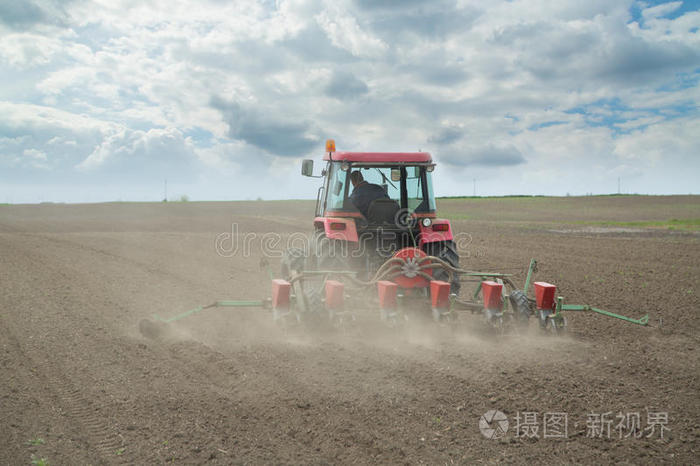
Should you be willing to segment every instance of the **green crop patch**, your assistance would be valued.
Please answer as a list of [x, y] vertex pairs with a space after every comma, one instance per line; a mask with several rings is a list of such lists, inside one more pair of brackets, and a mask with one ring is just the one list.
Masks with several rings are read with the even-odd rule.
[[656, 221], [579, 221], [573, 223], [580, 224], [618, 227], [641, 228], [656, 228], [672, 230], [700, 230], [700, 218], [694, 218], [690, 219], [675, 219]]

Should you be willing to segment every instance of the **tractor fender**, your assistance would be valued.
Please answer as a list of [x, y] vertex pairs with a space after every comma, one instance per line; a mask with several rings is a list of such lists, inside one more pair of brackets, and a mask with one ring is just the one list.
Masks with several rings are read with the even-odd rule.
[[353, 218], [325, 217], [315, 217], [314, 224], [317, 229], [323, 229], [327, 238], [352, 242], [358, 242], [358, 236], [355, 222]]
[[[421, 248], [424, 244], [452, 240], [453, 240], [453, 233], [452, 233], [450, 221], [446, 219], [433, 219], [431, 226], [426, 227], [419, 221], [420, 233], [420, 244]], [[444, 230], [438, 231], [434, 230], [436, 225], [442, 225], [438, 228], [447, 228]]]

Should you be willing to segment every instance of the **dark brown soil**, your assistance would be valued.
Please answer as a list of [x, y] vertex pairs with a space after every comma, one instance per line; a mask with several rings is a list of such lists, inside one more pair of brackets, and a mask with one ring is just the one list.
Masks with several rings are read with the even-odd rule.
[[[587, 229], [575, 222], [595, 219], [633, 221], [700, 217], [700, 198], [687, 196], [675, 198], [610, 198], [549, 200], [557, 215], [543, 203], [505, 204], [498, 200], [449, 200], [440, 206], [455, 215], [453, 230], [470, 235], [460, 245], [462, 265], [468, 269], [511, 272], [521, 284], [530, 257], [539, 259], [537, 279], [555, 283], [568, 303], [588, 304], [634, 317], [651, 316], [647, 328], [594, 314], [571, 314], [568, 337], [540, 336], [533, 321], [526, 334], [496, 337], [468, 325], [454, 331], [434, 326], [389, 330], [365, 320], [342, 332], [320, 334], [276, 329], [265, 310], [208, 309], [172, 324], [161, 338], [145, 338], [139, 331], [139, 322], [156, 314], [166, 318], [218, 299], [262, 299], [270, 293], [267, 274], [259, 269], [262, 234], [275, 232], [285, 242], [294, 232], [309, 232], [313, 202], [276, 202], [0, 206], [0, 464], [26, 464], [44, 457], [52, 464], [269, 463], [597, 463], [697, 463], [700, 458], [700, 322], [700, 236], [692, 231]], [[663, 440], [657, 426], [652, 436], [619, 438], [617, 414], [640, 413], [642, 429], [648, 425], [647, 415], [668, 414]], [[504, 438], [489, 441], [479, 432], [478, 419], [491, 408], [506, 413], [511, 425]], [[216, 235], [232, 231], [251, 245], [228, 258], [216, 253]], [[543, 438], [545, 413], [567, 413], [567, 439]], [[514, 430], [517, 414], [538, 413], [539, 438], [516, 438]], [[613, 421], [609, 438], [589, 438], [588, 415], [607, 413]]]

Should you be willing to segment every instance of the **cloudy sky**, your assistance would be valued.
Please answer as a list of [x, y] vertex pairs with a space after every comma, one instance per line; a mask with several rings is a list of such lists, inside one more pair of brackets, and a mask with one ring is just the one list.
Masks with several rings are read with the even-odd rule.
[[167, 178], [169, 197], [189, 196], [191, 200], [314, 198], [319, 181], [299, 176], [301, 158], [321, 159], [325, 138], [335, 138], [338, 150], [430, 151], [439, 164], [435, 172], [437, 195], [478, 195], [616, 193], [620, 178], [622, 193], [700, 193], [700, 5], [696, 0], [671, 2], [611, 0], [420, 1], [416, 0], [95, 0], [0, 0], [0, 202], [160, 200]]

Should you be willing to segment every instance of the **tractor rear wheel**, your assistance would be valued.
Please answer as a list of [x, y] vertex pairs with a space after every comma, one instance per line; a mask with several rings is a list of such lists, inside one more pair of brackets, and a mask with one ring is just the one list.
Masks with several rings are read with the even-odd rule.
[[[302, 269], [310, 272], [317, 271], [338, 271], [347, 270], [347, 242], [326, 238], [324, 231], [316, 231], [310, 239], [309, 252], [301, 261]], [[308, 275], [301, 281], [300, 286], [305, 311], [301, 317], [302, 322], [309, 328], [318, 330], [326, 327], [330, 322], [331, 315], [327, 313], [324, 304], [324, 285], [325, 281], [323, 275]]]
[[302, 272], [304, 269], [306, 255], [304, 249], [300, 248], [289, 248], [284, 252], [281, 264], [281, 275], [284, 279], [288, 280], [293, 274]]
[[320, 231], [315, 233], [311, 241], [309, 258], [310, 262], [308, 269], [312, 270], [348, 270], [348, 248], [347, 242], [327, 238], [324, 232]]
[[[455, 243], [451, 240], [429, 243], [425, 247], [425, 251], [428, 255], [436, 257], [446, 262], [454, 268], [459, 268], [459, 255]], [[450, 275], [446, 270], [438, 268], [433, 270], [433, 278], [437, 280], [448, 281], [450, 276]], [[451, 293], [459, 294], [461, 284], [459, 280], [459, 276], [455, 273], [452, 274], [451, 289]]]
[[[297, 306], [296, 320], [304, 325], [314, 328], [319, 326], [323, 320], [324, 316], [322, 312], [323, 308], [323, 302], [322, 283], [317, 279], [321, 277], [303, 276], [292, 284], [297, 300]], [[285, 251], [281, 263], [281, 275], [286, 280], [290, 280], [296, 275], [302, 274], [306, 271], [311, 271], [318, 270], [317, 265], [317, 258], [314, 254], [314, 249], [311, 245], [312, 252], [307, 254], [307, 249], [303, 248], [290, 248]]]
[[509, 299], [516, 322], [523, 327], [527, 327], [531, 313], [529, 300], [524, 292], [520, 290], [515, 290], [510, 293]]

